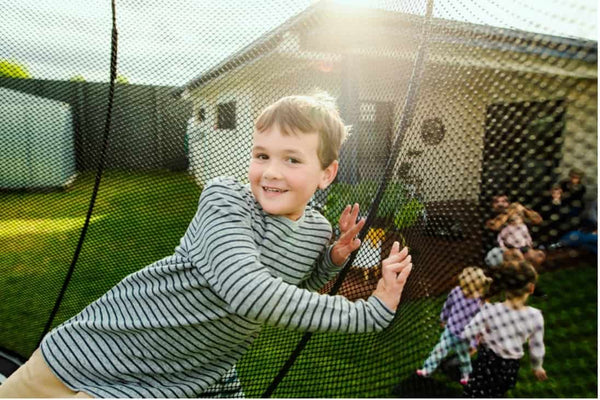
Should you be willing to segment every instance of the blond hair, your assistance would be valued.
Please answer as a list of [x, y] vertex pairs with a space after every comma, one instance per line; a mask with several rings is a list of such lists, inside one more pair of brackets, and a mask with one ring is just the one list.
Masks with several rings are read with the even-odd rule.
[[473, 267], [465, 267], [461, 272], [458, 278], [459, 284], [464, 294], [468, 296], [478, 291], [482, 296], [488, 288], [492, 281], [492, 279], [486, 276], [484, 272], [481, 268]]
[[339, 158], [339, 150], [346, 136], [347, 132], [337, 109], [333, 98], [323, 92], [312, 96], [292, 96], [284, 97], [266, 108], [255, 121], [255, 128], [257, 132], [264, 132], [276, 124], [283, 135], [289, 135], [303, 133], [312, 133], [316, 132], [319, 136], [319, 142], [317, 152], [322, 169], [328, 167], [331, 163]]

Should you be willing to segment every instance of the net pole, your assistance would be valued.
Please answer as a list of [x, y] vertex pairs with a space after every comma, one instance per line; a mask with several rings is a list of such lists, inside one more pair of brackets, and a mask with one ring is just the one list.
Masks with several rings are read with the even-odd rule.
[[114, 91], [117, 69], [117, 49], [118, 33], [116, 23], [116, 11], [115, 0], [111, 0], [111, 10], [112, 20], [111, 43], [110, 80], [108, 98], [108, 104], [103, 137], [101, 153], [95, 178], [95, 182], [85, 221], [81, 231], [78, 243], [61, 289], [48, 319], [36, 346], [38, 349], [44, 337], [49, 331], [58, 311], [72, 276], [81, 251], [83, 246], [93, 211], [105, 163], [108, 145], [114, 96]]
[[[394, 155], [397, 154], [406, 130], [411, 125], [423, 74], [423, 66], [427, 50], [427, 33], [433, 10], [433, 0], [428, 0], [425, 14], [421, 31], [421, 41], [418, 47], [409, 82], [401, 119], [396, 132], [384, 173], [374, 200], [368, 212], [365, 224], [358, 236], [362, 243], [376, 214], [387, 185], [393, 174], [397, 159]], [[288, 359], [261, 397], [266, 398], [271, 397], [272, 395], [312, 336], [311, 331], [304, 334]], [[358, 252], [354, 251], [350, 256], [345, 266], [339, 274], [329, 294], [334, 296], [341, 286]]]

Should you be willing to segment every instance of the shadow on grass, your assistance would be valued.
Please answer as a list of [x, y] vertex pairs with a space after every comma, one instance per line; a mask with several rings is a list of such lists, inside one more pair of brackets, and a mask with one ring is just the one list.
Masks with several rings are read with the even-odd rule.
[[462, 390], [442, 381], [431, 378], [425, 378], [419, 377], [416, 373], [411, 375], [406, 379], [400, 382], [392, 391], [392, 396], [399, 398], [457, 398], [462, 396]]
[[[127, 275], [173, 252], [196, 210], [200, 189], [186, 174], [162, 172], [144, 173], [127, 173], [109, 170], [103, 178], [92, 219], [73, 277], [55, 321], [54, 326], [78, 312]], [[94, 174], [84, 173], [68, 191], [47, 193], [1, 193], [0, 198], [0, 246], [3, 258], [0, 268], [0, 285], [3, 289], [3, 301], [0, 305], [0, 346], [10, 349], [25, 357], [31, 354], [46, 322], [70, 265], [85, 219], [94, 181]]]

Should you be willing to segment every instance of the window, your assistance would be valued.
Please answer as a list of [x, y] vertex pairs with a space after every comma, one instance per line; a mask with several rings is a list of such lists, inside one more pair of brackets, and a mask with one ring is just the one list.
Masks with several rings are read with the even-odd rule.
[[427, 145], [435, 146], [441, 143], [445, 135], [445, 126], [443, 120], [440, 118], [436, 117], [434, 118], [427, 118], [422, 122], [421, 129], [421, 137], [424, 143]]
[[196, 121], [199, 123], [201, 123], [205, 121], [206, 117], [206, 112], [204, 107], [202, 107], [198, 109], [196, 113]]
[[231, 101], [233, 102], [223, 103], [217, 105], [217, 129], [235, 129], [236, 123], [236, 101]]

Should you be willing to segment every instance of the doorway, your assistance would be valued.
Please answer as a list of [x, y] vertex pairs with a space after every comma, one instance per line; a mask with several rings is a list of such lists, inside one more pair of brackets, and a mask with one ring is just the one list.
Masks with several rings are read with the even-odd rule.
[[565, 125], [565, 100], [559, 100], [491, 104], [487, 108], [482, 169], [482, 189], [479, 196], [483, 207], [488, 208], [493, 194], [506, 193], [512, 201], [517, 201], [536, 209], [544, 200], [544, 195], [559, 178], [557, 168], [562, 157], [563, 134]]

